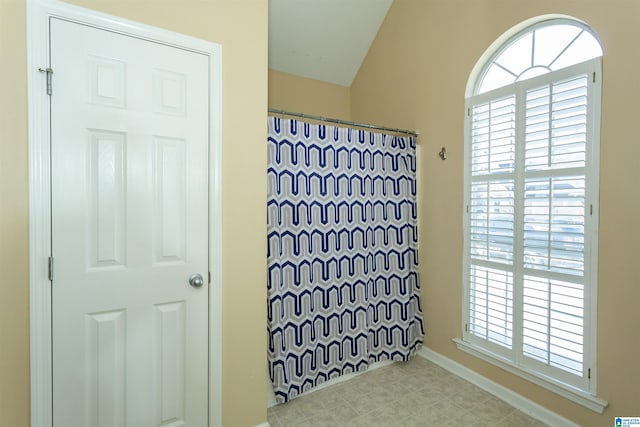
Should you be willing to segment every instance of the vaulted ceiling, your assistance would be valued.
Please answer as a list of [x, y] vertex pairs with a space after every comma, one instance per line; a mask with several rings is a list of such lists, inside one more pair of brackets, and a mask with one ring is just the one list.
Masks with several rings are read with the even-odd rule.
[[380, 27], [393, 0], [269, 0], [269, 68], [279, 71], [345, 86], [351, 85]]

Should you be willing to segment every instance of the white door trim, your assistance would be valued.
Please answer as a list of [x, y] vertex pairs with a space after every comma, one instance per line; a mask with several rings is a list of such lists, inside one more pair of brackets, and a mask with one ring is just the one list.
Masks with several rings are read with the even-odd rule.
[[[48, 276], [48, 259], [51, 254], [50, 109], [49, 97], [46, 92], [46, 74], [38, 70], [49, 67], [49, 19], [55, 17], [204, 54], [209, 57], [210, 81], [209, 106], [209, 269], [211, 275], [209, 314], [209, 422], [211, 427], [221, 427], [221, 346], [222, 342], [221, 313], [222, 306], [221, 237], [221, 158], [222, 152], [221, 45], [82, 8], [54, 0], [27, 0], [27, 13], [29, 173], [30, 327], [31, 417], [31, 427], [48, 427], [52, 425], [51, 292], [51, 283]], [[55, 70], [53, 70], [53, 87], [55, 92]]]

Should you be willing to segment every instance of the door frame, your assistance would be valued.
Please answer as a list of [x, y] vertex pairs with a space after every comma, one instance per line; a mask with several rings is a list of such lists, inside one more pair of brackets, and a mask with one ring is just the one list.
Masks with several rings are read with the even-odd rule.
[[[206, 55], [209, 59], [209, 260], [210, 279], [209, 294], [209, 426], [221, 427], [222, 321], [222, 261], [221, 185], [222, 125], [222, 47], [218, 44], [53, 0], [27, 0], [28, 128], [29, 175], [29, 261], [30, 323], [31, 427], [48, 427], [52, 425], [52, 313], [51, 282], [49, 278], [49, 261], [52, 245], [51, 237], [50, 98], [46, 91], [47, 74], [38, 69], [47, 69], [50, 64], [49, 21], [54, 17]], [[55, 70], [53, 70], [53, 90], [55, 94]]]

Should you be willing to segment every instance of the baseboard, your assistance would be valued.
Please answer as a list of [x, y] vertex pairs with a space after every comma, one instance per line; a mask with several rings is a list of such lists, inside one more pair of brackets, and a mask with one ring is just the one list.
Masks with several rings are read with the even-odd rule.
[[270, 427], [270, 424], [267, 422], [263, 422], [265, 423], [262, 423], [258, 425], [254, 426], [255, 427]]
[[472, 383], [532, 417], [537, 419], [551, 426], [564, 427], [579, 427], [579, 425], [505, 387], [500, 385], [455, 361], [444, 356], [426, 347], [422, 347], [422, 349], [418, 351], [418, 355], [427, 359], [456, 375]]
[[[346, 381], [370, 371], [395, 363], [395, 361], [389, 360], [377, 362], [370, 365], [367, 369], [363, 371], [345, 374], [327, 381], [301, 394], [301, 396], [306, 395], [330, 386]], [[267, 378], [267, 408], [275, 406], [279, 404], [276, 400], [271, 381]]]

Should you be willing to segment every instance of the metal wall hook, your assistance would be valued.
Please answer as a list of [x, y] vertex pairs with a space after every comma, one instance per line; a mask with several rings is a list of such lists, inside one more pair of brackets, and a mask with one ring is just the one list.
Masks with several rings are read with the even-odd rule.
[[442, 160], [446, 160], [447, 158], [446, 150], [445, 147], [442, 147], [440, 152], [438, 154], [441, 159]]

